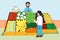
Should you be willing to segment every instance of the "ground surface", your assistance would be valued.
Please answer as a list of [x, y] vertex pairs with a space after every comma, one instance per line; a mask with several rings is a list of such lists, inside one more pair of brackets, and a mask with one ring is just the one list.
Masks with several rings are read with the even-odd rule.
[[60, 29], [57, 29], [59, 33], [57, 34], [44, 34], [43, 37], [36, 38], [38, 37], [34, 36], [3, 36], [1, 35], [4, 30], [3, 28], [0, 28], [0, 40], [60, 40]]

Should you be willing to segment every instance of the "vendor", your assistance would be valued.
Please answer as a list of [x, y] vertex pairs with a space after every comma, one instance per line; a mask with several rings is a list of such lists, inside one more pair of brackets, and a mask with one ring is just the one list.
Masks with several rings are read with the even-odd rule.
[[26, 2], [25, 5], [26, 3], [26, 9], [25, 7], [24, 12], [32, 12], [32, 9], [28, 7], [30, 7], [30, 2]]

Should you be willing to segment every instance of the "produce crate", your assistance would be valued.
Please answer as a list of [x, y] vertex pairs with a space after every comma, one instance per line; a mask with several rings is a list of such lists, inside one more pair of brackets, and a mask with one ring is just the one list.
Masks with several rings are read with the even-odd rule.
[[30, 27], [36, 28], [37, 27], [36, 23], [27, 23], [27, 28], [32, 28]]
[[52, 22], [53, 24], [52, 19], [49, 13], [43, 13], [45, 22], [47, 24], [51, 24]]
[[35, 13], [31, 12], [26, 12], [26, 19], [27, 23], [34, 23], [35, 17]]
[[8, 18], [8, 20], [13, 21], [15, 21], [17, 16], [17, 12], [10, 12]]
[[56, 26], [53, 24], [46, 24], [46, 28], [49, 29], [56, 29]]
[[42, 28], [45, 29], [46, 29], [46, 24], [44, 22]]
[[28, 33], [36, 33], [36, 28], [30, 27], [32, 28], [27, 28], [26, 31]]
[[42, 29], [43, 33], [49, 34], [53, 34], [57, 33], [57, 30], [55, 29], [43, 29], [43, 31]]
[[26, 20], [16, 20], [16, 32], [25, 32], [26, 26]]
[[16, 26], [16, 22], [14, 21], [8, 21], [6, 28], [6, 32], [15, 32]]
[[26, 19], [26, 15], [25, 12], [20, 12], [20, 10], [17, 14], [17, 19], [19, 20]]

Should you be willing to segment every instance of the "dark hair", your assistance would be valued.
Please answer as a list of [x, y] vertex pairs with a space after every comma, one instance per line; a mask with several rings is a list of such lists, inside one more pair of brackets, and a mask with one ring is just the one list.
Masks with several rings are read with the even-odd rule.
[[43, 13], [41, 11], [37, 11], [38, 14], [39, 12], [40, 16], [44, 17], [43, 16]]
[[41, 11], [37, 11], [36, 15], [36, 17], [38, 12], [39, 14], [39, 15], [43, 17], [43, 13]]
[[26, 3], [30, 4], [30, 2], [26, 2], [25, 4], [28, 4]]
[[37, 18], [37, 13], [39, 13], [41, 17], [42, 16], [43, 18], [43, 13], [41, 11], [37, 11], [35, 18], [36, 20]]

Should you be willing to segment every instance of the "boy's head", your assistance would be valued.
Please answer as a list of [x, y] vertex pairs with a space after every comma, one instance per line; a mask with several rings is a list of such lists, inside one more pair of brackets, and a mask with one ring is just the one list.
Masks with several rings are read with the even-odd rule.
[[43, 16], [42, 12], [41, 11], [37, 11], [37, 16]]
[[30, 2], [27, 2], [25, 3], [27, 8], [31, 7], [30, 6]]

